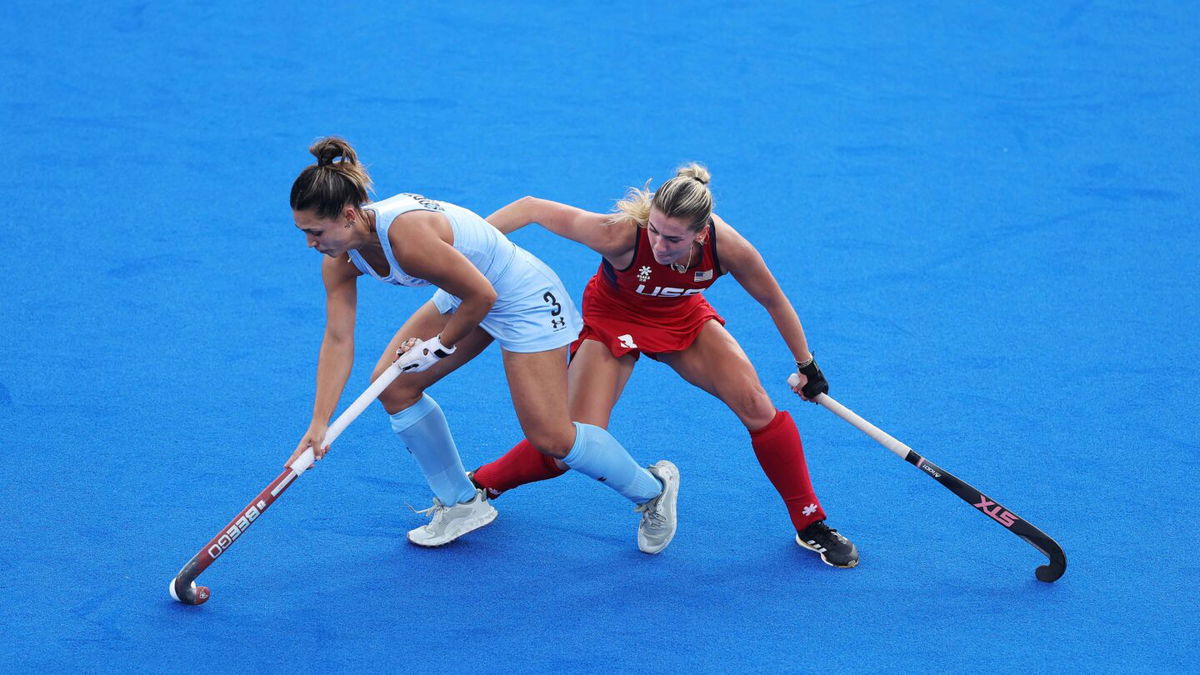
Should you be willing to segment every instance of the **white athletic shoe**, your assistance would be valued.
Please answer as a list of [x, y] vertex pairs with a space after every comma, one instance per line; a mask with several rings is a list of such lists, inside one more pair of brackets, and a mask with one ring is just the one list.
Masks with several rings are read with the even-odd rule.
[[497, 517], [498, 512], [487, 500], [482, 490], [477, 489], [474, 498], [469, 502], [446, 506], [435, 497], [431, 508], [416, 512], [431, 517], [429, 523], [408, 532], [407, 537], [410, 542], [416, 545], [426, 547], [436, 547], [444, 545], [467, 533], [487, 525]]
[[635, 508], [642, 516], [638, 532], [638, 546], [640, 551], [650, 554], [656, 554], [664, 550], [674, 537], [677, 525], [676, 508], [680, 475], [676, 466], [668, 460], [662, 460], [647, 468], [663, 485], [663, 490], [658, 496]]

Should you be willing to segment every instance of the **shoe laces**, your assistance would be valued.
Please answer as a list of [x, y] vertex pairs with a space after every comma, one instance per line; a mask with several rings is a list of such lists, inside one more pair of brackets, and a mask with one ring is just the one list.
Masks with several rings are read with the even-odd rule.
[[648, 519], [656, 527], [664, 525], [666, 521], [665, 514], [658, 507], [660, 501], [660, 497], [656, 497], [645, 503], [637, 506], [634, 510], [643, 514], [643, 519]]
[[410, 505], [407, 505], [413, 512], [431, 519], [435, 519], [441, 511], [444, 511], [447, 507], [441, 503], [439, 499], [434, 497], [432, 506], [426, 509], [418, 510]]
[[808, 539], [819, 542], [823, 540], [836, 542], [840, 543], [841, 539], [836, 529], [831, 528], [823, 521], [817, 521], [805, 529]]
[[818, 520], [804, 529], [807, 538], [816, 540], [824, 538], [832, 537], [835, 530], [824, 523], [824, 520]]

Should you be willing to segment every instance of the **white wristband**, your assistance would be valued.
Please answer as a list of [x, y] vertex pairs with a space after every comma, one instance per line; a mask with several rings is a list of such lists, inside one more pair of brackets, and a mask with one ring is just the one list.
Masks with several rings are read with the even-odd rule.
[[456, 351], [456, 347], [448, 347], [441, 342], [441, 335], [439, 334], [427, 342], [426, 345], [439, 359], [451, 355]]
[[446, 346], [441, 342], [440, 335], [428, 340], [418, 340], [397, 359], [401, 372], [406, 373], [424, 371], [443, 358], [455, 352], [456, 348]]

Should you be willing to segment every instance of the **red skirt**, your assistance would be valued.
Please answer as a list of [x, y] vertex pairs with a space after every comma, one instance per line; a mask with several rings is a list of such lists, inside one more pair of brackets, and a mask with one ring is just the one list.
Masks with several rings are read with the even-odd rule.
[[653, 358], [662, 353], [681, 351], [691, 346], [708, 320], [715, 320], [724, 325], [725, 321], [701, 294], [670, 300], [640, 300], [654, 303], [650, 307], [624, 302], [618, 292], [602, 286], [609, 283], [598, 276], [591, 278], [583, 294], [582, 312], [584, 326], [578, 338], [571, 346], [571, 355], [575, 353], [584, 340], [594, 340], [605, 345], [616, 359], [631, 353], [637, 358], [642, 352]]

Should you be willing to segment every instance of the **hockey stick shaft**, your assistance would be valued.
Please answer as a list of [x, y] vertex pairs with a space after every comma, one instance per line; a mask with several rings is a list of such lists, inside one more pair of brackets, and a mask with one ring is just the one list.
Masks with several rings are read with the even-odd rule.
[[[1048, 558], [1049, 564], [1037, 567], [1035, 577], [1044, 582], [1056, 582], [1065, 572], [1067, 562], [1063, 550], [1055, 540], [996, 501], [991, 499], [974, 487], [926, 459], [906, 445], [883, 431], [826, 394], [818, 394], [815, 401], [858, 429], [881, 445], [928, 475], [965, 501], [1034, 547]], [[789, 378], [789, 384], [799, 381]]]
[[[197, 553], [186, 563], [170, 584], [170, 595], [181, 603], [194, 605], [204, 603], [210, 596], [210, 590], [206, 587], [194, 585], [194, 581], [203, 572], [243, 534], [248, 528], [294, 481], [301, 474], [312, 466], [315, 460], [312, 448], [309, 448], [267, 486]], [[331, 445], [341, 434], [379, 395], [401, 372], [397, 364], [392, 364], [329, 426], [322, 445]]]
[[818, 394], [816, 402], [826, 408], [854, 426], [881, 445], [891, 451], [902, 459], [907, 459], [910, 454], [914, 452], [910, 447], [891, 436], [826, 394]]

